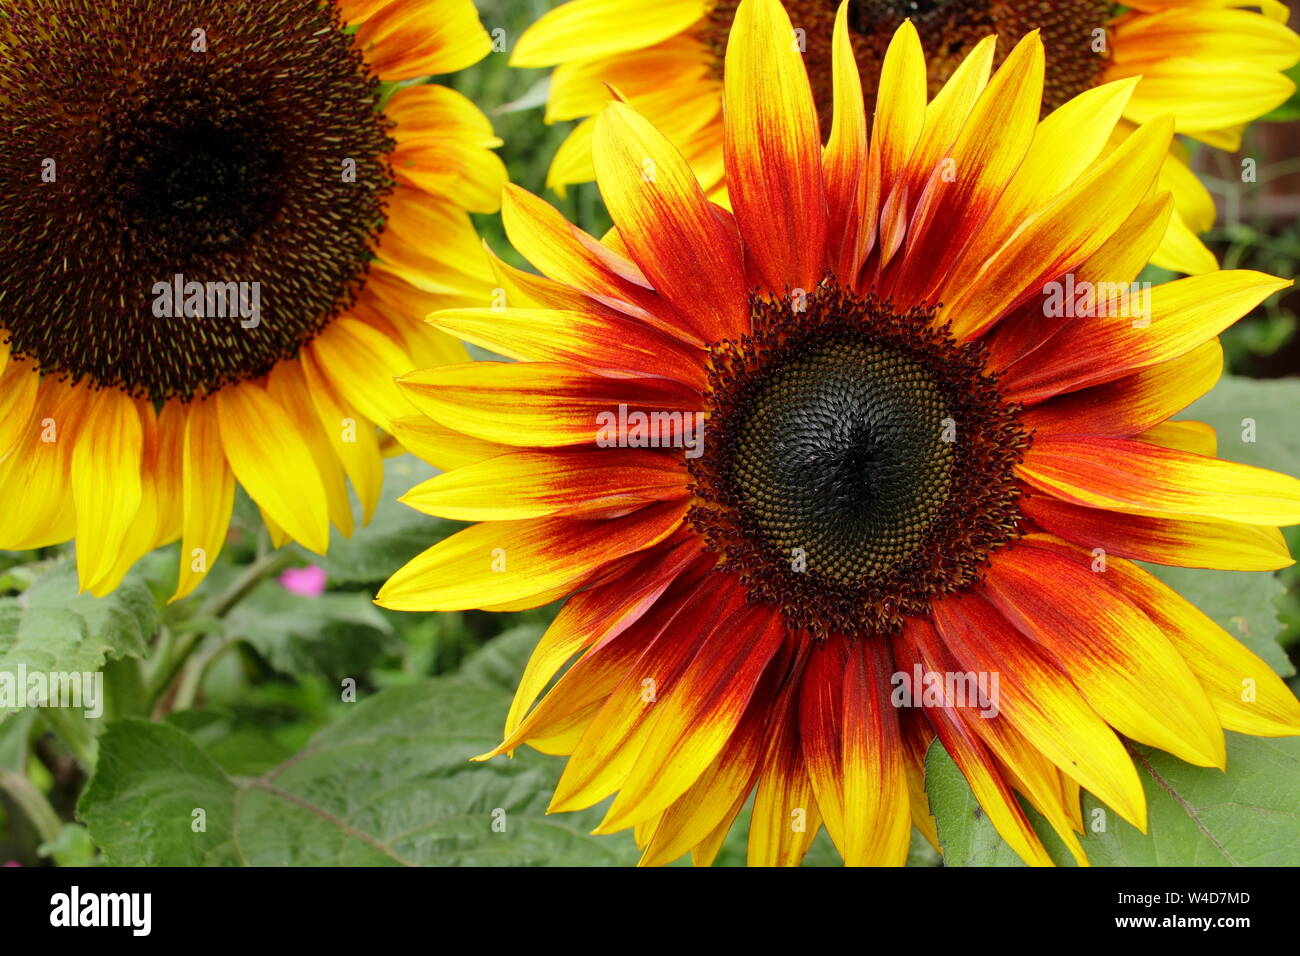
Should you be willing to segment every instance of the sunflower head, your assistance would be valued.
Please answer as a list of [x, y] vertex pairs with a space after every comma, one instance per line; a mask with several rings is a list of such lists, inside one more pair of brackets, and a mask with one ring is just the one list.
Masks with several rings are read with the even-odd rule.
[[[392, 188], [390, 123], [379, 109], [380, 82], [344, 28], [337, 6], [296, 0], [192, 5], [115, 0], [99, 5], [41, 0], [17, 5], [0, 23], [0, 45], [19, 51], [0, 71], [0, 122], [17, 133], [4, 147], [6, 189], [0, 211], [15, 234], [6, 261], [4, 325], [12, 355], [54, 375], [162, 402], [265, 376], [280, 359], [290, 358], [353, 302], [365, 276]], [[186, 315], [184, 308], [159, 308], [158, 286], [171, 295], [176, 274], [204, 281], [214, 281], [257, 284], [259, 314]]]
[[[1173, 116], [1177, 133], [1218, 148], [1238, 150], [1245, 125], [1286, 101], [1296, 87], [1285, 72], [1300, 59], [1300, 38], [1285, 25], [1290, 11], [1278, 0], [1138, 0], [1125, 4], [1088, 0], [1025, 3], [996, 0], [861, 0], [850, 5], [844, 29], [855, 59], [868, 118], [874, 114], [887, 81], [891, 38], [905, 21], [917, 30], [924, 58], [911, 66], [923, 72], [931, 99], [974, 57], [1001, 66], [1024, 36], [1036, 31], [1053, 67], [1045, 75], [1039, 104], [1044, 117], [1080, 94], [1120, 79], [1133, 79], [1137, 85], [1124, 104], [1123, 121], [1110, 127], [1113, 149], [1139, 125], [1164, 115]], [[558, 6], [523, 34], [512, 55], [514, 65], [554, 66], [546, 112], [548, 122], [582, 119], [556, 154], [546, 183], [557, 190], [595, 177], [591, 146], [596, 120], [610, 84], [682, 151], [713, 199], [724, 195], [722, 92], [725, 54], [738, 0], [666, 2], [632, 15], [621, 0], [577, 0]], [[1181, 273], [1198, 274], [1217, 269], [1215, 257], [1198, 237], [1214, 224], [1214, 199], [1185, 166], [1186, 152], [1175, 146], [1162, 165], [1160, 186], [1176, 199], [1163, 242], [1151, 253], [1152, 264]], [[801, 51], [824, 135], [830, 129], [836, 82], [831, 28], [837, 6], [829, 0], [786, 0], [794, 45]]]
[[[1107, 27], [1116, 5], [1105, 0], [1076, 0], [1031, 4], [1000, 0], [868, 0], [850, 5], [847, 26], [870, 115], [873, 110], [878, 81], [891, 36], [904, 20], [914, 23], [922, 40], [929, 92], [936, 95], [961, 64], [990, 34], [998, 37], [995, 60], [1001, 63], [1019, 37], [1038, 30], [1053, 67], [1045, 81], [1041, 108], [1045, 114], [1100, 82], [1108, 59]], [[810, 83], [824, 126], [828, 126], [833, 108], [831, 31], [837, 5], [829, 0], [793, 0], [785, 5], [805, 52]], [[739, 0], [712, 4], [706, 16], [705, 41], [715, 55], [716, 71], [721, 75], [725, 46]]]
[[696, 500], [688, 519], [754, 597], [780, 606], [792, 631], [868, 636], [897, 630], [905, 616], [925, 611], [931, 599], [974, 582], [991, 553], [1019, 534], [1018, 487], [1013, 471], [1029, 441], [1013, 407], [1001, 401], [978, 344], [956, 342], [934, 319], [933, 309], [914, 307], [902, 316], [872, 295], [858, 296], [827, 279], [809, 296], [753, 296], [750, 334], [710, 348], [708, 387], [703, 396], [709, 428], [706, 452], [688, 463]]
[[[275, 544], [292, 538], [318, 554], [327, 548], [331, 524], [347, 535], [353, 524], [348, 478], [369, 517], [380, 491], [379, 432], [410, 411], [391, 379], [415, 365], [465, 358], [463, 347], [419, 321], [428, 311], [481, 295], [489, 280], [466, 212], [495, 210], [504, 173], [488, 121], [466, 99], [444, 87], [406, 82], [470, 65], [491, 48], [470, 0], [195, 0], [25, 0], [0, 11], [0, 173], [7, 184], [0, 205], [6, 228], [0, 254], [0, 495], [0, 548], [24, 549], [76, 539], [80, 584], [100, 595], [112, 589], [141, 554], [179, 538], [183, 544], [177, 597], [192, 590], [222, 550], [237, 481], [260, 508]], [[433, 252], [423, 240], [430, 233], [443, 239]]]
[[[454, 365], [405, 375], [403, 388], [425, 415], [420, 452], [447, 469], [404, 499], [427, 513], [479, 522], [436, 545], [391, 577], [377, 600], [397, 610], [518, 609], [569, 597], [527, 666], [496, 755], [524, 744], [569, 757], [551, 809], [573, 810], [615, 795], [599, 833], [631, 828], [649, 863], [711, 859], [751, 793], [750, 862], [798, 863], [822, 823], [848, 863], [903, 863], [912, 823], [934, 840], [923, 784], [924, 751], [937, 737], [952, 755], [1001, 834], [1030, 863], [1051, 862], [1019, 801], [1033, 805], [1081, 862], [1079, 790], [1086, 787], [1137, 827], [1145, 827], [1145, 797], [1121, 735], [1207, 766], [1224, 765], [1223, 728], [1265, 735], [1300, 733], [1300, 704], [1267, 666], [1129, 558], [1188, 566], [1264, 569], [1291, 563], [1276, 526], [1300, 521], [1300, 480], [1215, 459], [1202, 426], [1167, 420], [1215, 384], [1223, 360], [1215, 335], [1286, 282], [1253, 272], [1221, 272], [1146, 290], [1133, 282], [1164, 234], [1172, 206], [1158, 179], [1173, 127], [1164, 117], [1109, 145], [1137, 83], [1127, 78], [1081, 92], [1043, 118], [1044, 42], [1039, 32], [1020, 38], [990, 77], [994, 37], [981, 38], [935, 93], [918, 30], [904, 22], [880, 58], [869, 111], [848, 3], [840, 7], [830, 39], [833, 117], [825, 130], [790, 20], [777, 0], [742, 0], [726, 45], [723, 140], [730, 208], [710, 202], [680, 151], [626, 102], [608, 104], [594, 123], [592, 165], [615, 228], [602, 240], [579, 231], [538, 198], [508, 187], [502, 209], [509, 238], [546, 278], [493, 264], [507, 307], [450, 310], [433, 318], [440, 327], [519, 362]], [[1000, 676], [995, 717], [946, 697], [930, 709], [899, 709], [890, 700], [896, 674], [913, 670]], [[1237, 691], [1245, 675], [1260, 689], [1250, 704]], [[965, 4], [921, 4], [936, 17]]]

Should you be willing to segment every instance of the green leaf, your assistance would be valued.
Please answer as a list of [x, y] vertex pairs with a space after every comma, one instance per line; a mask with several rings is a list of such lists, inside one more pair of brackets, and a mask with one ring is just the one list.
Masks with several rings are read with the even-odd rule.
[[[510, 696], [503, 690], [455, 676], [395, 687], [349, 707], [346, 717], [317, 734], [303, 751], [258, 778], [231, 778], [177, 727], [131, 720], [112, 723], [100, 741], [100, 761], [77, 810], [110, 864], [387, 865], [589, 865], [632, 863], [638, 855], [630, 836], [594, 837], [588, 834], [603, 815], [600, 809], [548, 817], [544, 814], [563, 761], [522, 749], [514, 758], [474, 764], [468, 758], [495, 745]], [[206, 811], [206, 833], [192, 831], [195, 809]]]
[[28, 743], [32, 729], [38, 715], [37, 710], [26, 710], [4, 722], [0, 729], [0, 768], [21, 772], [25, 769], [29, 755]]
[[63, 823], [54, 839], [37, 847], [40, 857], [53, 859], [58, 866], [82, 867], [95, 865], [96, 859], [95, 850], [89, 834], [84, 826], [74, 823]]
[[[1228, 772], [1193, 766], [1154, 748], [1131, 746], [1148, 804], [1148, 834], [1142, 834], [1085, 792], [1082, 805], [1086, 833], [1080, 840], [1093, 866], [1300, 866], [1300, 738], [1266, 739], [1228, 733]], [[943, 850], [945, 866], [1019, 865], [1019, 860], [997, 834], [986, 815], [979, 810], [963, 777], [941, 747], [933, 746], [927, 759], [927, 787]], [[1048, 826], [1030, 809], [1029, 814], [1053, 859], [1064, 866], [1072, 861]]]
[[393, 630], [383, 612], [374, 605], [369, 594], [360, 592], [327, 592], [315, 597], [304, 597], [289, 591], [277, 581], [269, 580], [258, 585], [225, 619], [223, 630], [227, 638], [244, 640], [254, 647], [276, 671], [290, 675], [308, 671], [335, 675], [357, 673], [367, 668], [389, 643]]
[[[0, 673], [16, 675], [21, 666], [29, 673], [75, 673], [99, 671], [107, 660], [140, 656], [159, 627], [159, 616], [153, 595], [141, 575], [133, 571], [113, 593], [99, 600], [87, 593], [78, 594], [75, 565], [67, 559], [48, 566], [16, 597], [0, 598]], [[0, 721], [19, 708], [0, 706]]]
[[204, 709], [173, 711], [165, 719], [183, 731], [230, 775], [258, 776], [267, 772], [305, 748], [314, 734], [345, 713], [350, 706], [340, 700], [339, 684], [313, 675], [302, 675], [295, 683], [265, 682], [245, 688], [229, 703], [223, 706], [216, 695], [204, 694], [208, 705]]
[[944, 748], [935, 740], [926, 755], [926, 791], [931, 812], [934, 818], [946, 866], [1014, 866], [1023, 864], [988, 821], [983, 810], [960, 771]]
[[323, 557], [304, 554], [305, 558], [324, 567], [332, 584], [371, 584], [384, 581], [411, 559], [459, 528], [458, 524], [424, 515], [399, 502], [397, 498], [415, 485], [435, 475], [437, 471], [410, 454], [385, 461], [385, 477], [378, 505], [370, 523], [362, 527], [359, 513], [354, 515], [356, 527], [351, 538], [344, 538], [334, 530], [328, 553]]
[[494, 637], [468, 659], [460, 670], [460, 675], [466, 679], [503, 690], [512, 697], [526, 665], [545, 628], [539, 624], [524, 624], [509, 629]]
[[[78, 812], [109, 865], [161, 865], [188, 866], [237, 861], [230, 830], [237, 787], [234, 782], [179, 729], [165, 724], [130, 719], [111, 723], [99, 740], [99, 757], [95, 771], [79, 802]], [[200, 830], [196, 811], [202, 811], [204, 829]]]

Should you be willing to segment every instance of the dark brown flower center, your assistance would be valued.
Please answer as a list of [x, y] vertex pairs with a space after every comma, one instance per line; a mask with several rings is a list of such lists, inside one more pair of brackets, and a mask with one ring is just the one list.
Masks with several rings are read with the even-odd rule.
[[[848, 21], [850, 36], [862, 80], [868, 116], [874, 114], [881, 64], [896, 28], [910, 18], [918, 31], [926, 58], [930, 96], [935, 95], [977, 43], [991, 33], [999, 36], [993, 65], [998, 66], [1023, 35], [1040, 28], [1049, 67], [1046, 74], [1043, 102], [1044, 115], [1098, 83], [1108, 55], [1098, 38], [1116, 5], [1104, 0], [1000, 0], [851, 0]], [[831, 72], [832, 29], [838, 4], [832, 0], [786, 0], [785, 5], [794, 27], [803, 31], [804, 57], [825, 135], [829, 133], [833, 107]], [[726, 42], [739, 0], [716, 0], [706, 19], [704, 39], [712, 50], [720, 77]]]
[[729, 566], [740, 574], [754, 599], [778, 603], [793, 628], [815, 634], [888, 632], [910, 614], [924, 613], [933, 597], [974, 583], [989, 555], [1017, 535], [1019, 513], [1013, 467], [1030, 440], [983, 370], [983, 354], [976, 346], [960, 345], [932, 326], [932, 312], [918, 309], [900, 316], [873, 297], [858, 297], [826, 284], [804, 302], [754, 300], [754, 334], [712, 347], [706, 452], [690, 464], [697, 504], [690, 521]]
[[158, 399], [193, 395], [262, 375], [298, 350], [352, 301], [365, 276], [392, 184], [386, 157], [394, 146], [379, 106], [381, 88], [344, 30], [335, 4], [316, 0], [24, 0], [0, 10], [0, 177], [6, 185], [0, 196], [0, 328], [16, 354], [33, 360], [41, 371]]

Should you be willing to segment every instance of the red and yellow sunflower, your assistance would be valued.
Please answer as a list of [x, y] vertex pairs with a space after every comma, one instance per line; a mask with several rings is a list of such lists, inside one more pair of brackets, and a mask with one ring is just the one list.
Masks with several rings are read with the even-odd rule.
[[[417, 510], [474, 523], [415, 558], [382, 588], [378, 603], [399, 610], [519, 609], [569, 597], [527, 664], [496, 755], [524, 745], [569, 757], [550, 809], [576, 810], [615, 796], [598, 833], [633, 828], [647, 863], [710, 861], [751, 793], [750, 863], [797, 864], [822, 823], [849, 864], [902, 864], [913, 824], [934, 838], [923, 787], [923, 756], [936, 737], [949, 752], [1004, 839], [1029, 863], [1051, 862], [1016, 798], [1023, 795], [1082, 862], [1079, 790], [1085, 787], [1140, 829], [1147, 825], [1143, 789], [1122, 738], [1161, 748], [1198, 766], [1225, 766], [1224, 729], [1272, 737], [1300, 733], [1300, 704], [1269, 667], [1134, 561], [1260, 571], [1292, 563], [1276, 526], [1300, 522], [1300, 480], [1217, 458], [1208, 426], [1169, 419], [1216, 383], [1223, 359], [1216, 335], [1287, 282], [1260, 273], [1228, 270], [1148, 288], [1131, 284], [1165, 234], [1173, 200], [1158, 187], [1174, 124], [1162, 117], [1109, 147], [1138, 83], [1124, 78], [1081, 93], [1040, 118], [1045, 62], [1039, 34], [1023, 37], [990, 79], [995, 39], [983, 39], [931, 99], [918, 31], [905, 22], [884, 53], [870, 127], [845, 4], [834, 23], [832, 123], [824, 147], [815, 99], [785, 11], [776, 0], [743, 0], [726, 50], [724, 154], [733, 213], [710, 202], [683, 154], [628, 104], [607, 105], [593, 128], [593, 168], [616, 229], [599, 241], [526, 192], [507, 186], [502, 215], [511, 241], [546, 277], [493, 263], [507, 307], [451, 310], [433, 318], [442, 329], [519, 362], [456, 364], [405, 375], [402, 388], [426, 417], [398, 423], [407, 445], [445, 471], [403, 498]], [[922, 673], [998, 675], [996, 715], [945, 696], [936, 707], [897, 708], [895, 676]]]
[[227, 535], [237, 482], [260, 508], [277, 545], [290, 537], [318, 554], [327, 550], [331, 524], [347, 535], [353, 524], [347, 478], [369, 518], [380, 494], [382, 430], [410, 409], [391, 379], [415, 366], [467, 359], [463, 346], [421, 321], [433, 309], [482, 300], [491, 282], [468, 212], [496, 210], [505, 176], [489, 121], [466, 98], [446, 87], [415, 81], [465, 68], [488, 54], [491, 44], [470, 0], [25, 0], [0, 10], [0, 179], [0, 221], [0, 549], [30, 549], [76, 540], [80, 584], [99, 596], [112, 590], [143, 553], [179, 538], [183, 542], [177, 598], [191, 592], [214, 562]]
[[[1139, 124], [1166, 113], [1173, 114], [1177, 133], [1221, 149], [1238, 150], [1244, 125], [1288, 99], [1295, 86], [1282, 72], [1300, 60], [1300, 38], [1286, 27], [1288, 8], [1277, 0], [1138, 0], [1122, 5], [1101, 0], [1056, 0], [1034, 4], [1004, 0], [861, 0], [851, 5], [847, 27], [862, 80], [868, 119], [876, 107], [880, 69], [889, 39], [904, 18], [916, 25], [926, 56], [928, 89], [934, 95], [987, 34], [997, 33], [994, 64], [1002, 63], [1017, 38], [1038, 28], [1053, 67], [1044, 85], [1044, 114], [1085, 90], [1125, 77], [1142, 77], [1113, 132], [1113, 149]], [[737, 0], [672, 0], [649, 7], [624, 0], [570, 0], [545, 15], [520, 38], [510, 61], [520, 67], [555, 66], [546, 109], [547, 122], [583, 119], [554, 157], [547, 184], [562, 194], [568, 185], [592, 180], [591, 143], [596, 115], [608, 100], [610, 83], [682, 151], [706, 188], [718, 199], [723, 174], [722, 91], [723, 53]], [[1200, 273], [1216, 269], [1215, 258], [1197, 237], [1214, 223], [1213, 199], [1185, 166], [1186, 150], [1175, 141], [1161, 171], [1161, 187], [1172, 191], [1176, 202], [1165, 239], [1153, 253], [1152, 263], [1180, 272]], [[797, 29], [823, 130], [828, 130], [832, 105], [831, 26], [836, 4], [828, 0], [787, 0], [785, 5]]]

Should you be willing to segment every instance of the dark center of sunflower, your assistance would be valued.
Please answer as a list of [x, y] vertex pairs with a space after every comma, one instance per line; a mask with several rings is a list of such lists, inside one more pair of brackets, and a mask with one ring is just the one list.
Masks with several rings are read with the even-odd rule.
[[855, 584], [894, 565], [919, 547], [948, 490], [953, 447], [942, 439], [947, 413], [942, 393], [916, 360], [905, 354], [861, 339], [845, 337], [807, 343], [806, 351], [784, 357], [780, 367], [769, 371], [736, 429], [731, 474], [769, 543], [787, 555], [803, 549], [808, 567], [846, 584]]
[[713, 347], [708, 397], [710, 438], [703, 456], [689, 462], [698, 504], [690, 513], [693, 525], [743, 579], [753, 599], [779, 604], [792, 627], [816, 634], [888, 632], [910, 614], [924, 613], [933, 597], [974, 583], [989, 555], [1018, 534], [1017, 488], [1012, 469], [1029, 442], [1013, 409], [1001, 402], [993, 379], [983, 374], [983, 354], [976, 346], [960, 345], [932, 325], [932, 313], [920, 309], [898, 316], [885, 304], [824, 285], [797, 311], [791, 301], [754, 300], [754, 333], [743, 340]]
[[292, 356], [352, 302], [365, 277], [393, 181], [386, 157], [394, 145], [379, 105], [381, 89], [341, 23], [335, 3], [305, 0], [24, 0], [0, 13], [0, 127], [6, 131], [0, 150], [0, 221], [0, 329], [16, 355], [33, 360], [41, 371], [153, 398], [189, 397], [266, 374], [277, 361]]
[[[1039, 28], [1049, 62], [1042, 99], [1044, 115], [1098, 83], [1106, 62], [1105, 44], [1097, 42], [1116, 6], [1107, 0], [1054, 0], [1050, 2], [1025, 2], [1021, 0], [851, 0], [848, 18], [849, 33], [862, 80], [868, 116], [874, 114], [881, 65], [896, 28], [908, 18], [916, 25], [926, 59], [930, 96], [935, 95], [969, 53], [988, 34], [998, 34], [994, 65], [998, 66], [1022, 36]], [[803, 30], [804, 59], [825, 135], [829, 133], [833, 107], [831, 67], [832, 30], [838, 4], [832, 0], [786, 0], [785, 5], [794, 27]], [[706, 19], [703, 38], [713, 51], [716, 74], [721, 77], [727, 39], [739, 0], [716, 0]]]

